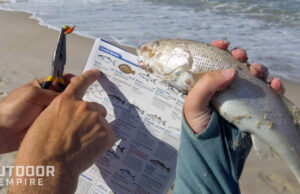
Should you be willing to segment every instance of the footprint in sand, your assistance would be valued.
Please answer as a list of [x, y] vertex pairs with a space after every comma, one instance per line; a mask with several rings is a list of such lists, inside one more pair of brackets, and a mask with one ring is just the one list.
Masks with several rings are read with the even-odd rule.
[[285, 194], [292, 194], [293, 192], [293, 188], [291, 184], [290, 185], [289, 180], [284, 177], [279, 175], [279, 174], [272, 173], [268, 173], [264, 172], [266, 173], [261, 173], [260, 175], [262, 179], [274, 192], [274, 194], [276, 193]]

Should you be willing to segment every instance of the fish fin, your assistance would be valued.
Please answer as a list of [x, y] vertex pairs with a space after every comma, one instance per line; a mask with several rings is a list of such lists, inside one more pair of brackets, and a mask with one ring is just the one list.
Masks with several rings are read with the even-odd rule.
[[300, 109], [293, 103], [284, 96], [281, 96], [282, 101], [285, 105], [290, 114], [290, 115], [293, 119], [294, 123], [300, 131]]
[[251, 137], [254, 149], [255, 150], [258, 157], [262, 160], [267, 160], [273, 158], [274, 154], [273, 153], [273, 149], [272, 151], [271, 147], [267, 146], [265, 142], [261, 139], [254, 135], [251, 135]]

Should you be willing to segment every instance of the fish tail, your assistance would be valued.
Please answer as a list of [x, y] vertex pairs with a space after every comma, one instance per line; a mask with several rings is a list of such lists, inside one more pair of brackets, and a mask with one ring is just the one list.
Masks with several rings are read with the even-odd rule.
[[133, 69], [131, 72], [134, 76], [135, 72]]

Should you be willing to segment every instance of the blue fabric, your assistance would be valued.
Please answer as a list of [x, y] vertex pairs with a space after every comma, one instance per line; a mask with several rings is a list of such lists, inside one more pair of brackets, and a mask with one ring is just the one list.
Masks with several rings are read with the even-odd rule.
[[184, 119], [183, 118], [182, 127], [181, 144], [178, 152], [175, 189], [172, 194], [207, 193], [219, 194], [224, 193], [240, 193], [238, 181], [241, 174], [246, 159], [250, 151], [252, 144], [251, 139], [249, 135], [240, 131], [233, 125], [229, 123], [214, 110], [212, 114], [212, 118], [206, 129], [200, 134], [194, 134]]

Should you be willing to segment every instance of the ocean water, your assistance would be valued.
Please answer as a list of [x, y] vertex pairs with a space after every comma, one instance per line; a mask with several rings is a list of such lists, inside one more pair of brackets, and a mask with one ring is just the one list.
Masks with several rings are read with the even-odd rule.
[[241, 46], [247, 50], [250, 62], [257, 62], [265, 64], [269, 69], [270, 73], [274, 75], [278, 75], [290, 80], [300, 83], [300, 0], [294, 0], [174, 0], [4, 0], [1, 1], [0, 8], [12, 10], [20, 10], [33, 13], [33, 17], [38, 19], [42, 25], [57, 29], [66, 24], [77, 24], [76, 32], [82, 35], [95, 38], [100, 37], [109, 40], [113, 40], [122, 44], [135, 47], [146, 42], [161, 38], [179, 38], [190, 39], [199, 41], [210, 42], [216, 39], [228, 39], [231, 43], [231, 48]]

